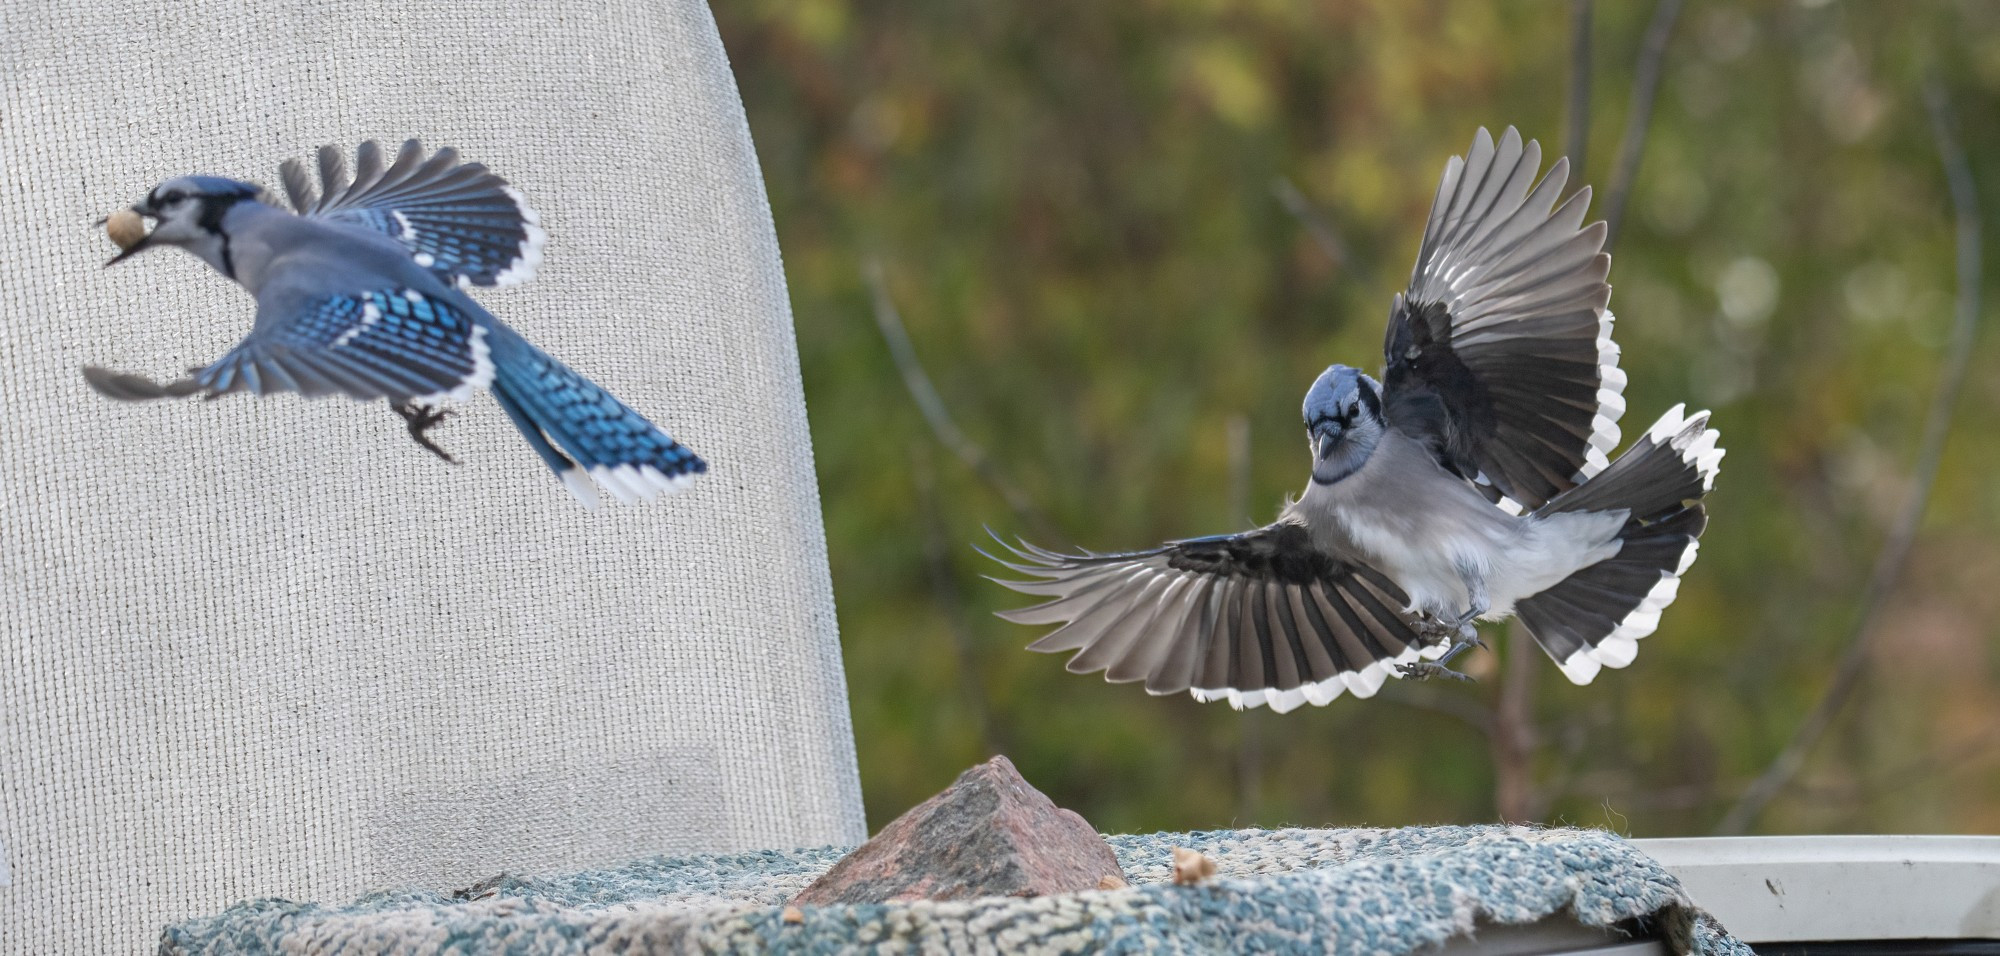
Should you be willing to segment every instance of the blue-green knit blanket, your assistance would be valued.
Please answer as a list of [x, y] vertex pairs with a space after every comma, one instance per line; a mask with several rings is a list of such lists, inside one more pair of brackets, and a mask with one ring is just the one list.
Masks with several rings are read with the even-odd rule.
[[[1488, 826], [1385, 829], [1226, 831], [1108, 837], [1131, 887], [1029, 899], [998, 897], [967, 901], [809, 907], [785, 917], [784, 903], [844, 855], [840, 848], [653, 859], [571, 875], [493, 880], [457, 894], [411, 891], [377, 893], [344, 905], [258, 900], [165, 930], [162, 953], [411, 954], [505, 953], [538, 954], [728, 952], [839, 953], [862, 951], [961, 953], [1224, 952], [1390, 954], [1416, 951], [1490, 923], [1519, 925], [1563, 913], [1588, 926], [1611, 927], [1644, 918], [1685, 951], [1746, 956], [1751, 952], [1697, 911], [1667, 871], [1617, 836], [1596, 830]], [[1200, 850], [1217, 861], [1217, 877], [1192, 887], [1171, 885], [1170, 850], [1177, 846]]]

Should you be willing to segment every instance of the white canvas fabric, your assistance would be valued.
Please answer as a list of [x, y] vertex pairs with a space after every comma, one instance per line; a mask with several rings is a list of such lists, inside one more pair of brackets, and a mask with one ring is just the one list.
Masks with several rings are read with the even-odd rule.
[[[708, 9], [699, 0], [298, 2], [236, 0], [7, 0], [0, 9], [0, 603], [0, 954], [150, 950], [162, 925], [257, 896], [326, 900], [391, 886], [454, 887], [500, 873], [546, 873], [652, 854], [856, 842], [864, 828], [795, 340], [773, 227], [740, 101]], [[525, 193], [550, 235], [538, 277], [525, 286], [476, 293], [500, 318], [661, 424], [711, 462], [711, 472], [684, 495], [636, 507], [579, 508], [483, 393], [432, 434], [465, 462], [451, 467], [417, 448], [385, 405], [294, 397], [118, 404], [89, 391], [77, 369], [92, 363], [167, 378], [219, 356], [251, 326], [253, 304], [240, 290], [180, 251], [154, 251], [106, 271], [113, 249], [92, 223], [168, 177], [197, 171], [276, 184], [276, 163], [323, 144], [413, 137], [487, 164]]]

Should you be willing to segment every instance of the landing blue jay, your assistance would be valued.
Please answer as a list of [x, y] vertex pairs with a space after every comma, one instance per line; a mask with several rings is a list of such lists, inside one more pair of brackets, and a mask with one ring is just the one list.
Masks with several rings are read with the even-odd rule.
[[[258, 304], [253, 330], [231, 352], [185, 379], [163, 384], [135, 375], [86, 366], [85, 377], [102, 394], [123, 400], [291, 391], [312, 398], [340, 393], [358, 400], [386, 399], [419, 444], [447, 461], [454, 460], [424, 433], [445, 417], [442, 402], [467, 400], [477, 389], [489, 388], [528, 443], [580, 502], [596, 505], [594, 481], [626, 504], [679, 490], [707, 469], [704, 461], [608, 392], [529, 343], [468, 296], [466, 288], [512, 285], [533, 277], [546, 235], [519, 193], [479, 163], [462, 163], [449, 147], [429, 156], [411, 139], [390, 163], [373, 140], [360, 145], [351, 181], [340, 149], [328, 145], [319, 151], [320, 195], [299, 162], [284, 162], [280, 173], [295, 213], [271, 204], [258, 185], [206, 175], [165, 180], [124, 214], [133, 234], [109, 266], [154, 246], [180, 246], [244, 287]], [[140, 215], [157, 221], [150, 233], [141, 233]]]
[[1392, 304], [1381, 381], [1341, 364], [1328, 367], [1307, 392], [1302, 410], [1313, 466], [1304, 492], [1271, 525], [1239, 534], [1187, 539], [1137, 553], [1063, 555], [1021, 542], [1003, 564], [1030, 579], [999, 582], [1051, 601], [1000, 615], [1019, 624], [1063, 625], [1030, 646], [1044, 652], [1073, 652], [1068, 670], [1143, 683], [1148, 691], [1288, 711], [1306, 703], [1325, 705], [1346, 691], [1368, 698], [1391, 676], [1464, 678], [1446, 665], [1478, 640], [1475, 622], [1516, 616], [1571, 681], [1588, 684], [1603, 667], [1625, 667], [1675, 596], [1707, 521], [1702, 503], [1724, 455], [1705, 413], [1671, 409], [1615, 462], [1625, 381], [1613, 340], [1604, 223], [1583, 224], [1589, 188], [1555, 206], [1568, 174], [1563, 159], [1536, 183], [1541, 148], [1509, 128], [1498, 143], [1482, 128], [1467, 155], [1449, 160], [1431, 210], [1409, 286]]

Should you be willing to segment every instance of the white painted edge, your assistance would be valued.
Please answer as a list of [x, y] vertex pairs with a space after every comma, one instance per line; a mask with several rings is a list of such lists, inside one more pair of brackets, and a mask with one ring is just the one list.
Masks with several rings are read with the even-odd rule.
[[1696, 903], [1709, 911], [1738, 938], [1749, 944], [1818, 940], [2000, 938], [2000, 836], [1800, 836], [1636, 839], [1631, 844], [1672, 871]]

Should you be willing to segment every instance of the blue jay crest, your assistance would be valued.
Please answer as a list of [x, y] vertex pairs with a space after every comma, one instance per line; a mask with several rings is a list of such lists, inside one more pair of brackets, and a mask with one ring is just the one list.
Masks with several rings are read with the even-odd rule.
[[389, 162], [375, 141], [360, 144], [352, 177], [337, 147], [319, 151], [317, 191], [302, 164], [287, 160], [280, 172], [293, 212], [278, 207], [254, 184], [210, 176], [185, 176], [160, 183], [140, 202], [106, 219], [107, 230], [122, 250], [108, 265], [162, 244], [185, 248], [246, 289], [258, 304], [252, 331], [228, 355], [180, 380], [160, 384], [139, 375], [86, 366], [85, 378], [100, 393], [121, 400], [293, 392], [312, 398], [331, 395], [389, 402], [418, 444], [446, 461], [456, 461], [426, 434], [448, 414], [441, 406], [489, 389], [533, 450], [586, 507], [596, 504], [598, 486], [629, 504], [683, 488], [708, 467], [704, 461], [602, 388], [529, 343], [472, 299], [466, 289], [523, 283], [539, 265], [546, 235], [520, 193], [478, 163], [463, 163], [449, 147], [429, 155], [412, 139]]
[[1303, 413], [1314, 467], [1304, 492], [1269, 526], [1235, 534], [1183, 540], [1137, 552], [1066, 554], [1005, 540], [1001, 564], [1026, 578], [999, 582], [1047, 602], [1000, 615], [1026, 625], [1061, 625], [1029, 647], [1071, 654], [1068, 670], [1143, 684], [1148, 691], [1288, 711], [1306, 703], [1324, 705], [1346, 692], [1368, 698], [1390, 677], [1454, 677], [1449, 661], [1478, 642], [1476, 622], [1517, 617], [1569, 679], [1579, 684], [1631, 663], [1691, 566], [1706, 519], [1703, 503], [1724, 455], [1705, 413], [1671, 409], [1615, 461], [1625, 381], [1612, 333], [1604, 223], [1584, 224], [1589, 188], [1558, 204], [1569, 166], [1561, 158], [1539, 181], [1540, 147], [1509, 128], [1498, 143], [1482, 128], [1467, 155], [1449, 160], [1427, 222], [1409, 287], [1393, 303], [1380, 382], [1347, 366], [1330, 366], [1307, 392]]

